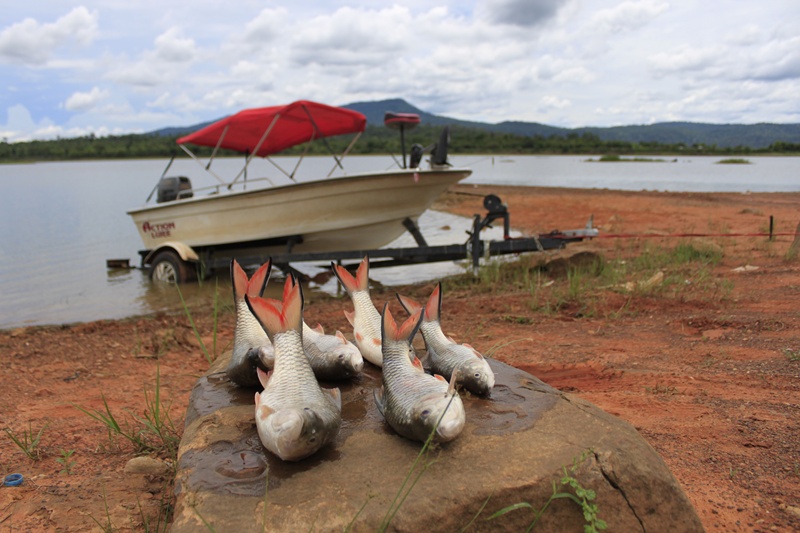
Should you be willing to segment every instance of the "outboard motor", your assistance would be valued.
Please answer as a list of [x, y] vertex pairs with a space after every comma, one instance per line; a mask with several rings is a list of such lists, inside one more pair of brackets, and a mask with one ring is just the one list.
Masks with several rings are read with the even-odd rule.
[[[403, 159], [403, 168], [406, 168], [405, 131], [415, 128], [420, 122], [420, 118], [418, 114], [406, 113], [386, 112], [384, 118], [384, 123], [387, 127], [399, 130], [401, 138], [401, 147]], [[412, 163], [411, 168], [417, 168]]]
[[158, 183], [157, 194], [157, 203], [167, 202], [179, 199], [191, 198], [193, 195], [191, 182], [189, 178], [184, 176], [170, 176], [161, 178]]
[[449, 126], [446, 126], [440, 135], [439, 142], [435, 144], [431, 153], [432, 158], [431, 161], [432, 166], [450, 166], [447, 160], [449, 142], [450, 138], [449, 131]]
[[411, 145], [410, 153], [409, 168], [418, 168], [421, 162], [422, 158], [424, 154], [424, 147], [417, 143]]

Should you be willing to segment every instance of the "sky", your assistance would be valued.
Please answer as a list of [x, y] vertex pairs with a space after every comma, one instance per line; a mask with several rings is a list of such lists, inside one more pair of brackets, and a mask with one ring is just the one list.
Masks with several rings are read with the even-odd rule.
[[607, 126], [674, 121], [725, 123], [800, 123], [800, 0], [396, 0], [194, 1], [173, 0], [4, 1], [0, 17], [0, 139], [11, 142], [62, 137], [142, 133], [170, 126], [187, 126], [218, 118], [245, 108], [277, 105], [304, 98], [334, 105], [401, 97], [426, 112], [462, 119], [494, 123], [513, 119], [564, 127]]

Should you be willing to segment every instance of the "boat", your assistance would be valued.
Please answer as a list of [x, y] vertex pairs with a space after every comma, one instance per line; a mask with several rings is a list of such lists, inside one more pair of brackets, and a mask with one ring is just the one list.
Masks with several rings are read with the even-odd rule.
[[[169, 164], [143, 206], [129, 211], [146, 249], [140, 252], [142, 264], [156, 281], [181, 282], [195, 277], [205, 262], [219, 264], [219, 256], [227, 257], [372, 249], [383, 247], [408, 230], [413, 232], [417, 219], [447, 188], [469, 176], [471, 170], [452, 167], [447, 160], [448, 130], [444, 130], [438, 142], [424, 148], [419, 145], [412, 146], [407, 164], [404, 132], [419, 123], [418, 115], [402, 113], [386, 113], [385, 124], [400, 131], [403, 157], [388, 170], [365, 173], [347, 173], [343, 161], [366, 127], [366, 116], [355, 111], [301, 99], [286, 105], [242, 110], [176, 140], [179, 147], [214, 176], [218, 183], [210, 187], [194, 189], [187, 176], [166, 176]], [[340, 135], [353, 135], [353, 139], [341, 154], [332, 153], [334, 164], [330, 174], [307, 181], [296, 181], [297, 165], [292, 172], [283, 171], [285, 184], [277, 184], [270, 176], [248, 180], [247, 169], [254, 157], [268, 158], [289, 148], [318, 141], [328, 144], [326, 138]], [[246, 155], [243, 167], [235, 177], [223, 178], [210, 170], [212, 162], [222, 148]], [[207, 164], [190, 149], [189, 145], [214, 148]]]

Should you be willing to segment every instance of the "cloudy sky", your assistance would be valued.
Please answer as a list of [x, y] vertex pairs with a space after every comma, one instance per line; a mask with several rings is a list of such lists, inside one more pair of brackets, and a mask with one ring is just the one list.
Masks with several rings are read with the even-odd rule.
[[206, 1], [160, 0], [4, 1], [0, 23], [0, 139], [15, 141], [94, 134], [101, 135], [150, 131], [167, 126], [191, 125], [245, 108], [308, 99], [334, 104], [401, 97], [425, 111], [459, 118], [495, 123], [506, 120], [532, 121], [565, 127], [640, 124], [676, 120], [723, 123], [800, 122], [800, 0], [384, 0]]

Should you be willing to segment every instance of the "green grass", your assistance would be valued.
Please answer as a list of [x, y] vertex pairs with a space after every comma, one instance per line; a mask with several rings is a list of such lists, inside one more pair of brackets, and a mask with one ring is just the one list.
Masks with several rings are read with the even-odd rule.
[[108, 432], [109, 440], [116, 442], [116, 437], [122, 437], [133, 445], [136, 453], [158, 453], [171, 459], [174, 467], [180, 438], [177, 429], [169, 414], [169, 408], [162, 403], [160, 383], [160, 371], [157, 366], [155, 391], [150, 395], [145, 389], [145, 410], [142, 417], [137, 416], [129, 413], [124, 419], [117, 416], [112, 412], [104, 395], [100, 394], [104, 405], [104, 410], [90, 409], [79, 405], [71, 404], [78, 410], [105, 426]]
[[46, 423], [35, 435], [31, 423], [29, 422], [27, 431], [23, 430], [21, 434], [18, 435], [9, 428], [4, 428], [5, 432], [18, 448], [30, 459], [34, 461], [39, 460], [41, 455], [39, 447], [42, 436], [49, 423]]
[[726, 159], [723, 159], [717, 162], [717, 164], [750, 164], [752, 163], [748, 160], [743, 158], [730, 158]]
[[624, 158], [618, 155], [614, 154], [607, 154], [602, 156], [597, 159], [587, 159], [586, 162], [665, 162], [665, 160], [660, 158], [636, 157], [628, 157]]

